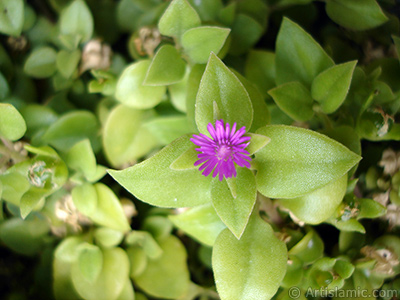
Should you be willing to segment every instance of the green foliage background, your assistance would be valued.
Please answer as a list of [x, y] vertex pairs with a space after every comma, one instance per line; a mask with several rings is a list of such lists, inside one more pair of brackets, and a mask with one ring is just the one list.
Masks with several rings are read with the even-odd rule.
[[[358, 299], [392, 299], [400, 294], [400, 240], [399, 236], [400, 196], [400, 64], [400, 7], [395, 0], [118, 0], [1, 0], [0, 6], [0, 293], [3, 299], [153, 299], [204, 300], [323, 299], [327, 297], [309, 291], [367, 291], [369, 296], [357, 295]], [[247, 149], [252, 157], [251, 169], [237, 167], [237, 178], [220, 180], [202, 176], [195, 164], [197, 152], [190, 138], [193, 133], [207, 133], [207, 125], [218, 119], [246, 128], [246, 133], [251, 139]], [[332, 299], [348, 299], [336, 292]]]

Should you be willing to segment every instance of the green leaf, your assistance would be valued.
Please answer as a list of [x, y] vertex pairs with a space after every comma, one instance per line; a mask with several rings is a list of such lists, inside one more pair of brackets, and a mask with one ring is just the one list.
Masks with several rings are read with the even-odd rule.
[[197, 131], [197, 127], [195, 119], [196, 99], [202, 77], [205, 70], [205, 65], [196, 64], [192, 68], [190, 72], [187, 85], [186, 102], [186, 106], [187, 116], [189, 121], [190, 127], [192, 131]]
[[145, 231], [131, 231], [127, 236], [125, 240], [126, 244], [132, 246], [140, 246], [144, 251], [147, 256], [151, 259], [157, 259], [162, 255], [163, 251], [157, 242], [154, 238], [149, 232]]
[[150, 61], [146, 60], [143, 60], [130, 65], [126, 68], [121, 75], [117, 83], [115, 95], [115, 98], [122, 103], [135, 108], [140, 109], [152, 108], [153, 107], [160, 103], [166, 91], [166, 86], [144, 86], [143, 83], [148, 69], [150, 65]]
[[21, 33], [24, 21], [24, 0], [2, 0], [0, 3], [0, 32], [4, 34], [13, 36], [18, 37]]
[[135, 247], [129, 247], [126, 251], [128, 256], [130, 260], [130, 264], [131, 268], [130, 271], [130, 275], [131, 277], [135, 277], [141, 274], [146, 268], [148, 259], [143, 249], [139, 247], [133, 246]]
[[190, 133], [190, 131], [188, 128], [188, 121], [186, 116], [170, 116], [166, 117], [162, 117], [156, 118], [144, 124], [144, 128], [146, 128], [158, 141], [160, 143], [164, 145], [171, 143], [174, 140], [178, 138], [183, 135]]
[[324, 71], [317, 76], [312, 83], [311, 94], [314, 99], [320, 103], [323, 112], [328, 114], [332, 113], [338, 109], [345, 99], [350, 88], [351, 81], [352, 77], [357, 61], [345, 63], [344, 64], [336, 65]]
[[110, 248], [114, 247], [118, 245], [122, 242], [124, 235], [121, 231], [115, 230], [110, 228], [102, 227], [101, 228], [97, 228], [94, 232], [94, 236], [96, 243], [97, 244], [104, 248]]
[[298, 25], [286, 18], [284, 18], [276, 42], [276, 83], [279, 85], [293, 81], [298, 81], [307, 87], [310, 87], [312, 82], [317, 75], [326, 69], [334, 65], [332, 60], [315, 40]]
[[400, 37], [393, 35], [392, 34], [392, 38], [394, 42], [396, 49], [397, 56], [400, 61]]
[[23, 137], [27, 129], [26, 124], [24, 119], [17, 109], [13, 105], [5, 103], [0, 103], [0, 136], [10, 140], [15, 141]]
[[271, 299], [278, 289], [286, 271], [287, 253], [285, 244], [276, 237], [270, 225], [266, 223], [255, 213], [250, 219], [246, 229], [239, 241], [227, 228], [218, 237], [213, 247], [212, 262], [216, 285], [221, 299], [239, 299], [244, 300], [267, 299]]
[[176, 38], [180, 38], [184, 32], [191, 28], [196, 27], [201, 25], [201, 21], [197, 13], [190, 5], [186, 0], [173, 0], [171, 2], [159, 21], [158, 26], [160, 33], [167, 36], [171, 36]]
[[55, 73], [56, 69], [56, 61], [57, 53], [53, 48], [49, 47], [41, 47], [34, 50], [28, 57], [24, 65], [24, 72], [28, 75], [37, 78], [46, 78], [51, 76]]
[[62, 240], [55, 250], [54, 255], [55, 259], [64, 261], [65, 262], [71, 263], [77, 260], [79, 255], [78, 246], [84, 242], [84, 240], [82, 236], [70, 236]]
[[179, 82], [168, 86], [168, 92], [172, 104], [176, 110], [186, 113], [187, 109], [186, 100], [188, 89], [188, 81], [190, 72], [190, 68], [187, 66], [186, 68], [186, 72], [184, 78]]
[[281, 199], [277, 202], [287, 209], [288, 209], [300, 220], [308, 224], [318, 224], [326, 220], [333, 214], [345, 195], [347, 184], [347, 176], [345, 175], [340, 178], [329, 183], [323, 187], [303, 196], [291, 199]]
[[0, 71], [0, 100], [1, 100], [5, 99], [8, 95], [10, 91], [10, 89], [7, 81], [3, 74]]
[[177, 227], [182, 230], [187, 234], [204, 244], [209, 246], [213, 245], [217, 237], [222, 230], [226, 228], [225, 224], [220, 219], [211, 203], [208, 203], [203, 205], [194, 207], [188, 210], [183, 212], [176, 215], [170, 215], [169, 218], [173, 223]]
[[2, 183], [3, 187], [2, 195], [2, 199], [15, 205], [19, 207], [20, 200], [23, 194], [29, 190], [30, 184], [27, 177], [17, 172], [9, 172], [0, 175], [0, 179]]
[[295, 245], [289, 250], [289, 255], [294, 255], [302, 260], [306, 264], [312, 263], [323, 256], [324, 248], [324, 243], [315, 231], [311, 229], [309, 229], [308, 233]]
[[249, 49], [255, 45], [262, 35], [265, 29], [253, 18], [245, 14], [239, 13], [236, 17], [232, 25], [232, 30], [231, 34], [232, 38], [231, 44], [229, 50], [230, 53], [234, 55], [240, 55], [246, 53]]
[[252, 125], [249, 131], [255, 131], [259, 128], [266, 125], [270, 123], [270, 113], [267, 105], [264, 98], [255, 85], [244, 77], [238, 72], [233, 70], [234, 73], [238, 78], [244, 86], [249, 95], [252, 103], [253, 111], [253, 118]]
[[223, 8], [223, 5], [222, 0], [204, 0], [200, 1], [192, 0], [188, 0], [188, 1], [192, 6], [197, 11], [200, 16], [201, 20], [206, 21], [213, 21], [215, 20], [217, 16], [219, 11]]
[[236, 237], [238, 239], [240, 239], [245, 229], [256, 201], [257, 192], [255, 179], [252, 171], [246, 168], [237, 168], [237, 177], [230, 179], [232, 185], [234, 185], [237, 193], [232, 193], [227, 181], [221, 181], [214, 179], [211, 186], [211, 193], [212, 203], [217, 213], [221, 219]]
[[296, 81], [283, 84], [267, 92], [271, 95], [278, 107], [293, 119], [297, 121], [307, 121], [311, 119], [314, 115], [313, 106], [313, 100], [311, 96], [310, 91], [301, 83]]
[[214, 124], [216, 119], [222, 119], [226, 122], [232, 125], [236, 122], [238, 129], [245, 125], [248, 130], [251, 126], [253, 117], [253, 109], [249, 95], [243, 85], [239, 80], [223, 63], [216, 55], [212, 53], [202, 78], [196, 100], [196, 104], [195, 117], [197, 126], [200, 132], [208, 134], [207, 125], [210, 123]]
[[185, 52], [194, 63], [202, 64], [207, 63], [209, 57], [211, 52], [218, 54], [222, 48], [231, 30], [227, 28], [216, 27], [212, 26], [203, 26], [194, 28], [188, 30], [183, 34], [181, 42]]
[[258, 166], [258, 170], [256, 178], [258, 190], [267, 197], [274, 198], [294, 198], [304, 195], [320, 188], [332, 181], [341, 177], [349, 171], [361, 158], [341, 144], [323, 135], [306, 129], [288, 126], [272, 125], [260, 129], [255, 133], [267, 136], [271, 139], [270, 143], [256, 154], [255, 162]]
[[375, 0], [334, 0], [326, 2], [326, 11], [329, 17], [334, 21], [340, 25], [347, 28], [355, 30], [364, 30], [373, 28], [378, 26], [388, 21], [388, 19], [382, 11], [378, 4]]
[[93, 17], [89, 9], [86, 4], [84, 0], [74, 0], [67, 7], [62, 10], [60, 17], [60, 31], [61, 35], [68, 39], [74, 41], [70, 44], [75, 48], [80, 42], [83, 43], [89, 41], [92, 36], [94, 27]]
[[126, 217], [124, 213], [123, 209], [119, 200], [110, 188], [100, 182], [94, 185], [97, 195], [97, 208], [93, 213], [87, 216], [91, 219], [96, 223], [106, 227], [124, 232], [130, 231], [130, 226]]
[[270, 138], [263, 135], [252, 133], [247, 133], [246, 136], [250, 136], [251, 137], [249, 146], [247, 146], [246, 151], [248, 151], [250, 154], [251, 155], [257, 152], [267, 145], [270, 141]]
[[197, 169], [190, 169], [178, 171], [170, 168], [170, 165], [190, 147], [194, 144], [190, 141], [190, 136], [183, 136], [164, 148], [155, 155], [141, 163], [121, 171], [109, 170], [110, 175], [125, 188], [137, 198], [145, 202], [156, 206], [165, 207], [191, 207], [206, 203], [210, 201], [210, 186], [211, 178], [203, 176]]
[[142, 124], [147, 118], [153, 115], [153, 111], [144, 111], [122, 105], [118, 105], [110, 112], [104, 125], [102, 139], [103, 147], [107, 160], [114, 166], [119, 167], [123, 165], [134, 161], [146, 154], [156, 145], [156, 139]]
[[169, 236], [168, 238], [160, 243], [163, 253], [158, 259], [148, 260], [146, 269], [140, 274], [133, 277], [134, 281], [140, 289], [152, 296], [165, 299], [176, 299], [184, 295], [188, 289], [190, 284], [189, 273], [186, 263], [186, 259], [187, 255], [184, 247], [178, 238], [174, 236]]
[[88, 183], [84, 183], [83, 185], [77, 186], [73, 188], [71, 193], [74, 204], [78, 211], [87, 216], [91, 216], [96, 210], [98, 205], [97, 193], [95, 188], [92, 184]]
[[91, 283], [97, 280], [98, 276], [99, 276], [102, 269], [103, 261], [103, 255], [101, 250], [96, 246], [88, 243], [84, 243], [79, 246], [79, 254], [78, 261], [79, 269], [84, 279]]
[[167, 217], [154, 215], [156, 216], [150, 216], [145, 219], [142, 225], [142, 229], [148, 232], [158, 241], [164, 240], [166, 238], [170, 235], [173, 228], [173, 224], [172, 223]]
[[39, 132], [44, 130], [58, 119], [57, 115], [52, 109], [46, 106], [35, 104], [25, 106], [21, 109], [21, 113], [26, 122], [27, 130], [26, 134], [28, 137], [32, 137]]
[[378, 202], [372, 199], [366, 199], [362, 198], [357, 200], [360, 202], [360, 211], [357, 217], [357, 219], [368, 218], [377, 218], [384, 215], [386, 212], [386, 207], [381, 204]]
[[[87, 279], [81, 271], [79, 260], [72, 265], [71, 274], [72, 281], [76, 290], [82, 298], [90, 300], [107, 299], [117, 299], [123, 290], [127, 279], [129, 275], [129, 260], [124, 250], [120, 248], [102, 249], [102, 268], [96, 280], [92, 281]], [[96, 259], [98, 262], [98, 257]]]
[[78, 111], [76, 110], [66, 114], [61, 117], [49, 127], [42, 137], [43, 141], [51, 145], [61, 151], [67, 151], [78, 142], [88, 138], [90, 139], [93, 149], [97, 144], [98, 126], [98, 122], [94, 114], [88, 111]]
[[79, 171], [89, 180], [95, 177], [96, 175], [97, 168], [95, 155], [94, 154], [89, 140], [85, 139], [75, 144], [69, 151], [66, 156], [65, 160], [68, 166], [74, 169]]
[[275, 87], [275, 53], [261, 50], [250, 50], [247, 57], [246, 62], [245, 69], [244, 73], [246, 77], [250, 81], [255, 84], [264, 97], [268, 95], [267, 91]]
[[62, 50], [57, 53], [56, 61], [56, 65], [59, 72], [66, 78], [70, 78], [74, 72], [76, 70], [81, 57], [81, 53], [80, 50], [76, 50], [71, 52], [63, 50]]
[[187, 150], [182, 153], [176, 160], [171, 163], [170, 168], [174, 170], [178, 170], [191, 169], [198, 168], [193, 164], [198, 160], [198, 156], [199, 152], [196, 149], [197, 146], [192, 146]]
[[23, 195], [22, 196], [20, 200], [20, 212], [22, 219], [25, 219], [32, 211], [33, 210], [38, 207], [41, 208], [42, 204], [41, 201], [44, 201], [44, 197], [48, 194], [48, 190], [47, 189], [43, 190], [38, 188], [32, 188], [29, 190]]
[[148, 69], [142, 85], [149, 86], [161, 86], [173, 84], [178, 82], [182, 80], [185, 74], [186, 64], [184, 60], [182, 59], [180, 54], [174, 46], [166, 44], [162, 46], [157, 52], [154, 57]]
[[44, 246], [44, 238], [48, 235], [49, 231], [49, 225], [47, 221], [42, 219], [37, 218], [29, 220], [23, 220], [19, 218], [10, 218], [0, 224], [0, 240], [9, 248], [17, 253], [30, 256], [37, 255], [39, 250]]

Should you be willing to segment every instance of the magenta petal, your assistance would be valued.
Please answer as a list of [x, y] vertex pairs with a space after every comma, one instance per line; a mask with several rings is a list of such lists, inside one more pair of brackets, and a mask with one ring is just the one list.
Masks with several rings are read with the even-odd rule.
[[251, 159], [249, 152], [244, 149], [249, 145], [250, 137], [243, 136], [246, 132], [245, 126], [236, 131], [237, 125], [236, 121], [232, 126], [222, 120], [217, 120], [214, 127], [210, 122], [207, 126], [207, 129], [211, 137], [208, 136], [202, 133], [195, 135], [190, 139], [195, 145], [199, 146], [196, 150], [198, 153], [198, 160], [194, 163], [195, 167], [200, 165], [199, 169], [205, 177], [212, 173], [212, 177], [218, 177], [221, 181], [225, 178], [237, 177], [236, 166], [249, 168]]

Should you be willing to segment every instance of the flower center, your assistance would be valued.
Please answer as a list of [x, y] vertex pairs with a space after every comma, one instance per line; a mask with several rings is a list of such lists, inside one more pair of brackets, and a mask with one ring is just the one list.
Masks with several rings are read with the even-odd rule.
[[216, 155], [219, 160], [222, 160], [227, 161], [228, 158], [231, 157], [232, 153], [232, 149], [231, 145], [222, 144], [218, 146], [216, 150]]

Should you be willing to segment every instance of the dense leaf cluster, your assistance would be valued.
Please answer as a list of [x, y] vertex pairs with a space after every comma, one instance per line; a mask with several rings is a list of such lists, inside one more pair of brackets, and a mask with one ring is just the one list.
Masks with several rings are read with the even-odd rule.
[[[399, 7], [394, 0], [332, 0], [321, 2], [310, 0], [52, 0], [44, 1], [2, 0], [0, 4], [0, 236], [2, 256], [14, 258], [0, 264], [0, 293], [6, 299], [136, 299], [221, 300], [324, 299], [317, 291], [368, 291], [355, 299], [389, 299], [400, 296], [400, 240], [399, 236], [400, 194], [399, 110], [400, 106], [400, 34]], [[247, 150], [252, 159], [250, 168], [236, 167], [237, 177], [222, 180], [202, 175], [196, 166], [198, 151], [190, 139], [194, 133], [209, 135], [207, 126], [218, 120], [245, 128], [250, 141]], [[348, 299], [337, 293], [329, 295], [335, 299]], [[19, 260], [30, 263], [21, 271]]]

